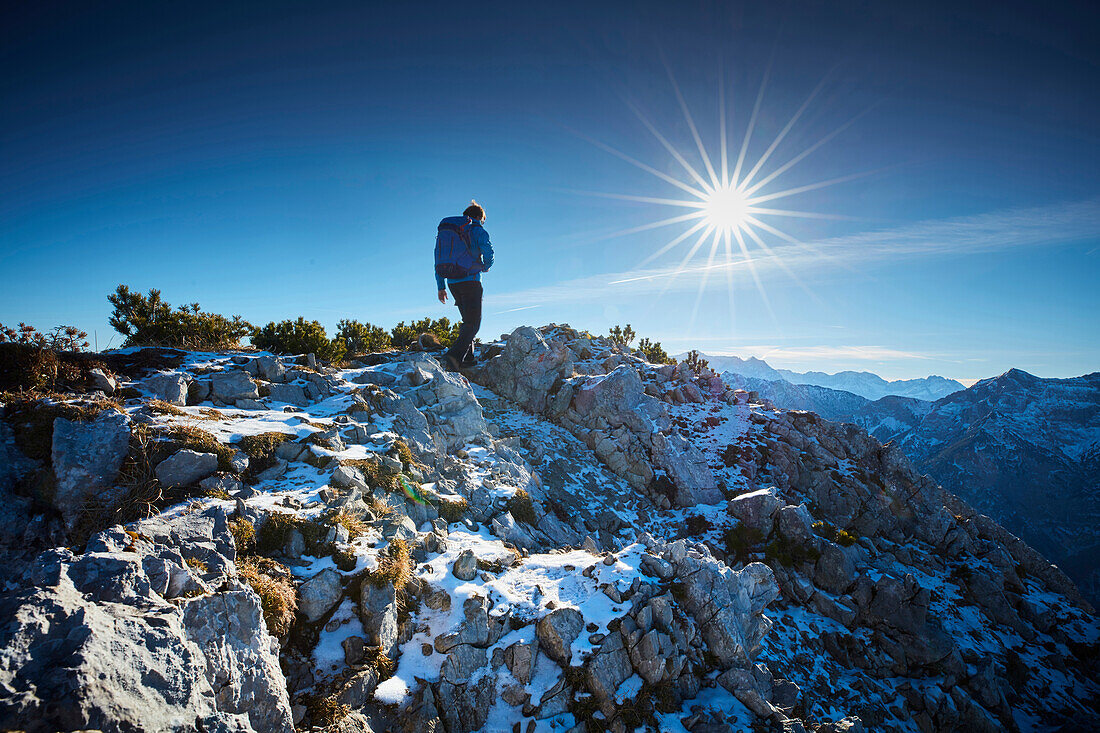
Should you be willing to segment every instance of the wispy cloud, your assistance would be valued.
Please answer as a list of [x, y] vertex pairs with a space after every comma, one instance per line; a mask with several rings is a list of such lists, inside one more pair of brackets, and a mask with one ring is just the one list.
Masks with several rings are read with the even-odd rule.
[[802, 361], [807, 360], [823, 360], [838, 359], [875, 362], [896, 361], [925, 360], [939, 358], [932, 355], [874, 345], [824, 345], [795, 347], [774, 345], [746, 345], [712, 354], [716, 356], [735, 355], [741, 357], [754, 356], [761, 359], [790, 360]]
[[734, 260], [687, 268], [658, 267], [595, 275], [500, 295], [495, 300], [502, 305], [516, 304], [531, 305], [606, 299], [610, 294], [618, 298], [697, 290], [702, 282], [711, 288], [725, 288], [729, 279], [739, 280], [751, 277], [753, 267], [757, 277], [764, 278], [783, 270], [795, 273], [801, 269], [851, 265], [859, 263], [918, 257], [987, 253], [1013, 248], [1061, 245], [1098, 236], [1100, 232], [1100, 198], [1043, 207], [1013, 209], [979, 215], [921, 222], [891, 229], [860, 233], [808, 242], [801, 246], [788, 243], [778, 243], [771, 248], [776, 256], [770, 257], [758, 250]]

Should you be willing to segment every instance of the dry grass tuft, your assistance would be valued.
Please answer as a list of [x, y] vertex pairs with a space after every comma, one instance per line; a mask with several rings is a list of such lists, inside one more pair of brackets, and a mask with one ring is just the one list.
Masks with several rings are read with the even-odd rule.
[[349, 535], [349, 540], [353, 540], [364, 534], [368, 528], [368, 524], [363, 519], [341, 510], [331, 510], [323, 516], [321, 521], [325, 524], [331, 526], [343, 526], [347, 531]]
[[256, 541], [256, 534], [253, 524], [249, 520], [241, 518], [237, 518], [228, 520], [228, 525], [234, 540], [238, 555], [245, 555], [251, 553], [255, 547]]
[[378, 587], [388, 584], [392, 584], [398, 593], [402, 592], [412, 576], [412, 562], [409, 544], [405, 540], [396, 539], [391, 541], [387, 549], [387, 555], [380, 560], [379, 565], [376, 569], [367, 573], [364, 579]]
[[461, 499], [457, 501], [452, 501], [440, 499], [436, 506], [440, 516], [448, 523], [458, 522], [464, 516], [469, 509], [469, 502], [465, 499]]
[[146, 402], [147, 407], [153, 412], [157, 414], [162, 414], [188, 417], [188, 413], [180, 409], [174, 405], [166, 401], [159, 399], [153, 399]]
[[297, 608], [297, 592], [291, 578], [291, 573], [286, 567], [271, 559], [260, 557], [247, 557], [238, 560], [238, 572], [241, 578], [250, 585], [260, 598], [264, 617], [269, 633], [278, 638], [282, 638], [290, 631]]
[[378, 459], [349, 459], [340, 461], [340, 464], [358, 469], [362, 473], [367, 484], [373, 488], [380, 488], [387, 491], [396, 492], [400, 490], [400, 473], [387, 469]]

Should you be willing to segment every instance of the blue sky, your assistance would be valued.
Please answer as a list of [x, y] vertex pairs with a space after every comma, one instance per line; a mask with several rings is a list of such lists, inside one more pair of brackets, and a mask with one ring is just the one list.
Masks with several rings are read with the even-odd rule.
[[[345, 316], [386, 326], [421, 316], [458, 316], [435, 300], [431, 258], [435, 224], [474, 197], [485, 205], [498, 263], [487, 276], [483, 338], [527, 323], [567, 322], [596, 333], [626, 321], [673, 352], [690, 349], [764, 357], [775, 366], [799, 369], [868, 369], [891, 379], [937, 374], [965, 379], [994, 375], [1014, 366], [1045, 376], [1072, 376], [1100, 368], [1100, 200], [1097, 15], [1087, 4], [791, 3], [769, 9], [743, 3], [559, 3], [540, 6], [267, 2], [255, 5], [104, 3], [77, 9], [41, 2], [17, 12], [3, 28], [0, 125], [0, 323], [75, 324], [109, 343], [107, 294], [119, 283], [261, 323], [304, 314], [331, 327]], [[725, 101], [731, 168], [766, 72], [768, 79], [744, 159], [755, 163], [813, 91], [819, 89], [761, 168], [756, 181], [839, 129], [760, 192], [776, 192], [850, 178], [766, 204], [836, 218], [766, 217], [790, 239], [761, 234], [774, 257], [747, 239], [747, 255], [719, 250], [706, 271], [709, 241], [675, 274], [695, 236], [654, 260], [644, 262], [691, 223], [611, 236], [692, 209], [588, 194], [691, 199], [691, 195], [622, 157], [691, 185], [692, 177], [634, 112], [638, 110], [693, 169], [708, 177], [670, 73], [717, 169], [720, 87]]]

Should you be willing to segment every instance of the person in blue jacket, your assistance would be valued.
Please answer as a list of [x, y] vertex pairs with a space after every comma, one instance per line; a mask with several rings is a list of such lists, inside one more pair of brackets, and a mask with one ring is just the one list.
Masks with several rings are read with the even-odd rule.
[[458, 336], [444, 357], [445, 365], [452, 370], [475, 365], [477, 361], [473, 348], [473, 341], [480, 327], [483, 291], [480, 274], [489, 270], [494, 261], [494, 254], [489, 236], [483, 226], [486, 216], [483, 208], [476, 201], [472, 201], [460, 217], [452, 217], [443, 221], [453, 220], [456, 225], [464, 223], [467, 217], [473, 221], [469, 229], [469, 246], [474, 258], [480, 257], [480, 270], [466, 276], [446, 279], [437, 273], [436, 280], [439, 301], [445, 304], [447, 300], [447, 287], [449, 287], [460, 313], [461, 323]]

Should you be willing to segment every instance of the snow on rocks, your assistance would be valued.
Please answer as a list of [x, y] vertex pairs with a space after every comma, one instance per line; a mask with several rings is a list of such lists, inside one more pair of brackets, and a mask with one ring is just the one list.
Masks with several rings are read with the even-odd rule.
[[[121, 681], [157, 722], [183, 705], [205, 727], [273, 730], [329, 724], [320, 711], [352, 708], [333, 730], [573, 730], [588, 725], [614, 730], [739, 730], [766, 724], [792, 731], [978, 729], [1084, 724], [1076, 701], [1097, 695], [1086, 657], [1100, 641], [1097, 621], [1040, 555], [917, 474], [904, 458], [853, 428], [761, 404], [681, 365], [651, 366], [621, 347], [560, 326], [521, 330], [486, 348], [473, 385], [422, 354], [389, 354], [344, 370], [263, 354], [184, 354], [173, 371], [187, 381], [187, 405], [159, 411], [132, 397], [125, 410], [157, 432], [203, 433], [227, 447], [206, 475], [176, 489], [189, 499], [139, 523], [102, 532], [79, 554], [50, 555], [67, 580], [48, 583], [40, 570], [23, 594], [79, 592], [95, 637], [169, 682]], [[66, 704], [126, 715], [139, 704], [109, 700], [92, 686]], [[26, 622], [35, 611], [18, 615], [23, 640], [53, 643], [53, 632]], [[29, 699], [0, 691], [0, 711], [31, 709]], [[0, 675], [17, 666], [21, 641], [0, 652]], [[35, 465], [25, 460], [1, 478], [17, 488]], [[258, 626], [282, 603], [278, 642]], [[246, 626], [227, 628], [224, 607], [246, 619]], [[16, 684], [50, 690], [52, 682], [24, 676]], [[161, 646], [130, 649], [152, 638]]]

